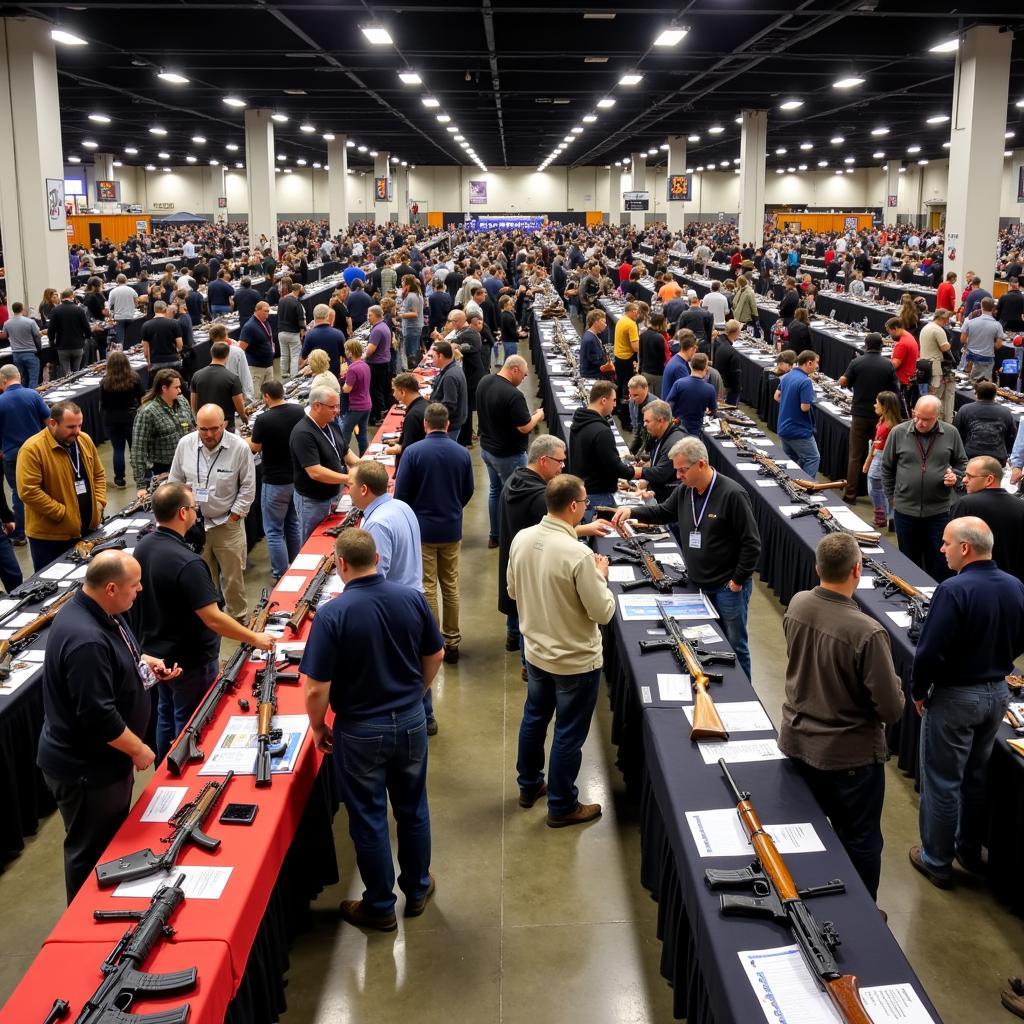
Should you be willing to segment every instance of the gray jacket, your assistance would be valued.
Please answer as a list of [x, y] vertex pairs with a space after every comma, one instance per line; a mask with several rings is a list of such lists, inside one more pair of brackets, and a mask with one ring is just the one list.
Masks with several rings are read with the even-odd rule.
[[[959, 478], [966, 469], [967, 458], [961, 437], [951, 424], [940, 420], [931, 434], [918, 436], [913, 428], [913, 421], [909, 420], [894, 427], [888, 437], [882, 459], [882, 473], [884, 490], [894, 510], [909, 516], [926, 517], [949, 512], [954, 490], [943, 483], [943, 477], [947, 468], [952, 468]], [[922, 451], [926, 452], [924, 467], [922, 471]]]

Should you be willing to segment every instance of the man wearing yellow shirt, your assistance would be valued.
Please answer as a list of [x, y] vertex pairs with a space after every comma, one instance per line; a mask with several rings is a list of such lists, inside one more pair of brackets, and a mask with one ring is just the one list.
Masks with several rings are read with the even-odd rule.
[[628, 397], [628, 381], [636, 371], [636, 356], [639, 346], [639, 330], [637, 324], [640, 309], [636, 303], [627, 303], [624, 312], [615, 325], [613, 354], [619, 402], [616, 412], [622, 422], [625, 414], [625, 397]]

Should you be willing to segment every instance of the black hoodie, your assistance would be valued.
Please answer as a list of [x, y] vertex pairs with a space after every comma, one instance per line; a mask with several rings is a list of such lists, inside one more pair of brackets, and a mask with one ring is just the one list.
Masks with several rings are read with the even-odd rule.
[[622, 461], [617, 451], [614, 434], [607, 419], [588, 407], [583, 407], [576, 410], [573, 416], [569, 444], [569, 472], [581, 477], [584, 481], [588, 494], [607, 494], [616, 492], [618, 478], [631, 479], [635, 476], [633, 468]]
[[538, 524], [546, 513], [545, 491], [546, 483], [541, 476], [524, 465], [515, 469], [506, 482], [501, 495], [499, 506], [498, 610], [505, 615], [518, 615], [517, 604], [507, 593], [507, 569], [511, 544], [515, 536], [523, 529]]

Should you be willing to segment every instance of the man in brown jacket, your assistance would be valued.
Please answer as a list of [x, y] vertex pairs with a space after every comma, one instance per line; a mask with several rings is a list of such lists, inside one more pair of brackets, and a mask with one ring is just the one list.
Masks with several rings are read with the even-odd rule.
[[893, 664], [889, 637], [883, 625], [863, 613], [852, 599], [862, 572], [862, 556], [856, 540], [848, 534], [830, 534], [818, 542], [815, 567], [821, 584], [794, 596], [783, 619], [788, 651], [786, 693], [778, 743], [808, 783], [872, 897], [877, 898], [883, 842], [880, 823], [885, 788], [884, 767], [887, 755], [884, 727], [900, 719], [905, 701], [902, 686]]
[[80, 538], [98, 526], [106, 503], [106, 487], [104, 471], [93, 440], [81, 431], [83, 416], [81, 409], [70, 400], [52, 405], [50, 419], [42, 430], [28, 439], [19, 452], [17, 463], [17, 488], [25, 507], [25, 526], [34, 568], [36, 572], [61, 556]]

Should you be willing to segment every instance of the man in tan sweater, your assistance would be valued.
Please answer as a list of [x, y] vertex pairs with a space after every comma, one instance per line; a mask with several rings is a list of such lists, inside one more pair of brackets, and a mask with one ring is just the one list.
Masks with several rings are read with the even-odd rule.
[[[547, 824], [554, 828], [590, 822], [602, 814], [600, 804], [581, 804], [575, 782], [581, 763], [581, 748], [587, 737], [597, 697], [603, 657], [599, 625], [610, 622], [616, 603], [607, 587], [608, 559], [592, 553], [578, 541], [575, 529], [586, 512], [587, 494], [582, 479], [563, 473], [548, 482], [545, 494], [547, 513], [539, 524], [522, 530], [512, 542], [507, 572], [507, 591], [518, 605], [520, 630], [524, 638], [528, 688], [520, 732], [517, 768], [521, 807], [530, 808], [541, 795], [548, 794]], [[553, 714], [555, 722], [547, 785], [544, 780], [545, 736]]]

